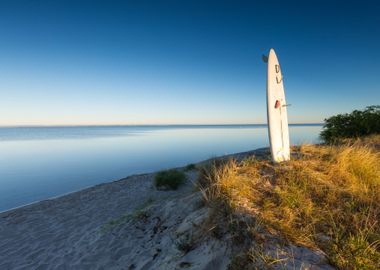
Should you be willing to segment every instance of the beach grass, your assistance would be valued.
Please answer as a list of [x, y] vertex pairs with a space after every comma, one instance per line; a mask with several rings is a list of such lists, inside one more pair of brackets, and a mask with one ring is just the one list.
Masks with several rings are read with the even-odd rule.
[[189, 171], [196, 170], [196, 168], [197, 168], [195, 164], [191, 163], [192, 164], [188, 164], [185, 168], [185, 171]]
[[183, 184], [186, 179], [186, 174], [181, 171], [175, 169], [171, 169], [169, 170], [161, 171], [156, 174], [155, 179], [155, 186], [158, 188], [170, 189], [175, 190], [182, 184]]
[[[341, 269], [380, 269], [380, 154], [379, 150], [380, 135], [354, 140], [350, 140], [338, 145], [304, 145], [293, 148], [293, 155], [291, 161], [275, 164], [268, 160], [249, 158], [239, 162], [235, 160], [217, 160], [200, 169], [199, 188], [209, 206], [219, 209], [224, 209], [231, 216], [239, 216], [252, 217], [271, 234], [283, 238], [286, 242], [324, 251], [331, 264]], [[259, 239], [261, 232], [249, 226], [241, 226], [238, 230], [243, 230], [254, 239]], [[250, 254], [250, 248], [245, 254]]]
[[99, 228], [101, 233], [106, 233], [110, 231], [114, 228], [124, 224], [129, 221], [144, 220], [149, 217], [148, 216], [148, 210], [147, 210], [153, 203], [154, 201], [150, 196], [146, 201], [137, 207], [133, 212], [129, 213], [125, 213], [122, 215], [116, 218], [110, 220]]

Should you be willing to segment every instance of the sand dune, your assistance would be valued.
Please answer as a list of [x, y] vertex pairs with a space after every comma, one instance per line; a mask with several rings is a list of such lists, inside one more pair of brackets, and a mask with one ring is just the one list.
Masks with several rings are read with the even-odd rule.
[[[227, 269], [230, 259], [236, 249], [228, 240], [230, 236], [226, 235], [218, 239], [207, 234], [203, 225], [207, 220], [209, 211], [193, 184], [197, 176], [197, 171], [186, 172], [188, 181], [178, 191], [160, 191], [153, 186], [154, 174], [135, 175], [115, 182], [99, 185], [57, 198], [36, 203], [0, 214], [0, 269], [146, 269]], [[295, 247], [290, 251], [295, 254], [294, 261], [284, 267], [292, 269], [296, 266], [306, 269], [330, 268], [322, 263], [324, 255], [299, 247]], [[284, 255], [289, 247], [283, 249]], [[247, 154], [239, 154], [238, 158]], [[279, 252], [274, 247], [273, 252]]]

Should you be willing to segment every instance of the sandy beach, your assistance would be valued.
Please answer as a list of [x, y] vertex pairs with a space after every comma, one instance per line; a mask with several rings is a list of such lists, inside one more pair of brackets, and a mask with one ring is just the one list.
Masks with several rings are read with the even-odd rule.
[[380, 56], [380, 1], [293, 1], [175, 1], [171, 0], [117, 1], [96, 1], [0, 0], [0, 270], [320, 270], [380, 270], [380, 95], [378, 79]]
[[[155, 173], [136, 175], [110, 183], [102, 184], [60, 197], [43, 201], [5, 212], [0, 214], [0, 269], [183, 269], [227, 269], [231, 256], [239, 247], [232, 245], [228, 234], [216, 238], [207, 233], [204, 225], [209, 219], [209, 209], [204, 203], [201, 195], [194, 186], [198, 174], [197, 170], [185, 171], [187, 178], [187, 182], [176, 191], [158, 190], [153, 185]], [[281, 264], [282, 269], [331, 269], [320, 252], [294, 246], [279, 246], [273, 242], [267, 244], [267, 251], [279, 257], [288, 257], [292, 252], [292, 260], [288, 260]], [[266, 150], [257, 150], [252, 152], [232, 155], [239, 159], [248, 155], [262, 156], [266, 154]]]

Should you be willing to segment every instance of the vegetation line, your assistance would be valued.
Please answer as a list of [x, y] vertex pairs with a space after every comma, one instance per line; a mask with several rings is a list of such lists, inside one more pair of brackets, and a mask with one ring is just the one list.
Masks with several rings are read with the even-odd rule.
[[291, 243], [322, 250], [326, 253], [331, 263], [341, 269], [380, 269], [380, 155], [378, 151], [380, 144], [380, 136], [378, 135], [340, 145], [304, 145], [293, 149], [293, 157], [291, 161], [274, 165], [267, 159], [260, 160], [253, 157], [239, 162], [234, 160], [217, 161], [202, 169], [202, 174], [199, 183], [200, 189], [209, 205], [219, 208], [227, 209], [228, 215], [255, 218], [264, 227], [265, 233], [258, 230], [250, 232], [251, 226], [241, 227], [253, 238], [265, 238], [266, 232], [276, 235]]

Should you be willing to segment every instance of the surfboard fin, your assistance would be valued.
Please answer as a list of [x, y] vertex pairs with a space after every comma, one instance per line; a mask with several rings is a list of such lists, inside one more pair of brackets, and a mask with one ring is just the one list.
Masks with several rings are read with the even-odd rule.
[[264, 55], [262, 55], [262, 59], [264, 63], [268, 63], [268, 56]]

